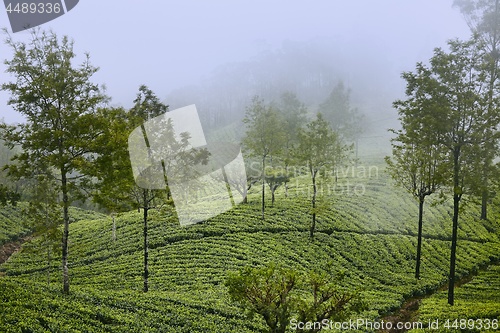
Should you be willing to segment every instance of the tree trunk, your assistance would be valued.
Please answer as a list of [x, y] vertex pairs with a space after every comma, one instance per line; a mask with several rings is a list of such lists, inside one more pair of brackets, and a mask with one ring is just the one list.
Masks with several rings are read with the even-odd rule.
[[49, 242], [47, 254], [47, 260], [48, 264], [47, 271], [47, 286], [50, 287], [50, 270], [51, 258], [51, 254], [50, 247], [53, 245]]
[[261, 217], [264, 221], [265, 215], [264, 217], [265, 209], [265, 157], [263, 157], [262, 164], [263, 168], [262, 169], [262, 205], [261, 209], [262, 215]]
[[116, 241], [116, 226], [115, 215], [113, 212], [112, 217], [112, 238], [113, 242]]
[[277, 188], [278, 187], [274, 187], [271, 189], [272, 199], [272, 205], [274, 208], [275, 198], [275, 192]]
[[[288, 181], [285, 181], [284, 185], [285, 189], [285, 198], [288, 198]], [[285, 165], [286, 178], [287, 176], [288, 178], [288, 165]]]
[[448, 296], [448, 304], [453, 305], [454, 303], [454, 293], [455, 275], [456, 257], [457, 239], [458, 229], [459, 207], [461, 196], [461, 190], [459, 186], [459, 177], [460, 167], [459, 162], [460, 152], [460, 148], [455, 148], [453, 152], [454, 162], [454, 171], [453, 180], [454, 184], [453, 207], [453, 218], [452, 235], [452, 239], [450, 259], [450, 271], [449, 275]]
[[417, 239], [418, 237], [417, 246], [417, 253], [416, 262], [415, 277], [416, 279], [420, 279], [420, 272], [421, 256], [422, 238], [423, 216], [424, 198], [420, 198], [419, 203], [419, 213], [418, 230], [418, 234]]
[[313, 187], [312, 207], [313, 211], [312, 216], [312, 221], [310, 231], [310, 236], [312, 240], [314, 238], [314, 234], [316, 223], [316, 196], [317, 190], [315, 178], [316, 177], [316, 173], [314, 172], [312, 177]]
[[64, 226], [62, 240], [62, 258], [63, 280], [63, 294], [69, 294], [69, 281], [68, 258], [68, 248], [69, 226], [69, 201], [68, 192], [67, 177], [66, 172], [63, 167], [61, 170], [61, 183], [63, 198], [63, 222]]
[[455, 273], [456, 258], [457, 238], [458, 227], [459, 205], [460, 200], [459, 195], [455, 194], [454, 197], [454, 210], [453, 219], [452, 240], [450, 262], [449, 284], [448, 289], [448, 304], [453, 305], [454, 303], [454, 295]]
[[148, 192], [147, 190], [143, 190], [143, 198], [144, 202], [143, 213], [143, 225], [144, 247], [144, 274], [143, 272], [144, 282], [143, 291], [148, 293], [148, 280], [149, 276], [148, 259], [148, 221], [147, 223], [149, 206], [148, 203]]
[[251, 180], [249, 185], [248, 181], [247, 179], [247, 184], [246, 188], [242, 188], [244, 189], [243, 202], [245, 204], [249, 203], [248, 202], [248, 193], [251, 188], [253, 184]]
[[226, 187], [228, 195], [230, 199], [231, 205], [233, 207], [237, 206], [236, 205], [232, 192], [231, 187], [229, 183], [229, 178], [228, 180], [227, 174], [224, 167], [221, 168], [221, 169], [223, 177]]
[[[50, 275], [51, 255], [51, 251], [52, 241], [48, 239], [47, 244], [47, 287], [50, 287]], [[45, 202], [45, 224], [47, 228], [51, 228], [49, 226], [50, 221], [49, 220], [49, 209], [48, 198], [46, 195]]]
[[482, 192], [482, 199], [481, 212], [480, 219], [483, 220], [487, 220], [487, 214], [488, 196], [488, 190], [486, 189], [485, 188]]
[[358, 159], [359, 143], [359, 139], [360, 138], [356, 137], [355, 144], [355, 158], [354, 163], [355, 161], [355, 168], [357, 168], [358, 164]]

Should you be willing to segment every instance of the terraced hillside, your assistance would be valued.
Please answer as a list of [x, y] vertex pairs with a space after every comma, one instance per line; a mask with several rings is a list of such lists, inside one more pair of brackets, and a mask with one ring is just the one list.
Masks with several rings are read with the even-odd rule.
[[21, 202], [17, 207], [7, 206], [4, 207], [0, 206], [0, 246], [10, 241], [14, 241], [28, 234], [29, 230], [23, 226], [23, 216], [22, 209], [24, 206]]
[[[398, 308], [405, 299], [438, 289], [447, 279], [451, 225], [450, 207], [446, 205], [428, 206], [425, 213], [422, 278], [416, 282], [413, 276], [417, 228], [416, 218], [417, 208], [412, 197], [392, 186], [383, 172], [362, 175], [357, 168], [355, 173], [346, 172], [339, 175], [338, 184], [331, 180], [321, 187], [326, 210], [319, 214], [315, 240], [309, 240], [309, 207], [307, 178], [298, 178], [291, 183], [290, 196], [286, 199], [280, 190], [274, 207], [267, 207], [265, 221], [261, 220], [258, 193], [250, 193], [249, 202], [198, 225], [180, 227], [171, 211], [152, 213], [150, 225], [150, 293], [142, 293], [142, 215], [134, 211], [117, 217], [117, 240], [112, 242], [111, 219], [103, 218], [72, 223], [70, 234], [70, 268], [72, 288], [70, 297], [60, 294], [59, 275], [52, 274], [48, 285], [47, 278], [47, 263], [43, 254], [36, 255], [19, 252], [0, 268], [6, 276], [0, 278], [0, 332], [260, 332], [265, 324], [257, 317], [249, 319], [230, 301], [224, 282], [228, 272], [250, 265], [258, 266], [272, 261], [301, 270], [314, 268], [346, 272], [346, 286], [360, 291], [369, 308], [361, 317], [374, 320]], [[490, 261], [500, 259], [500, 227], [498, 220], [480, 221], [476, 210], [471, 205], [460, 222], [457, 270], [459, 276], [467, 275]], [[51, 271], [57, 271], [60, 262], [56, 259], [51, 262]], [[500, 298], [499, 289], [492, 289], [492, 296]], [[457, 294], [457, 303], [462, 295]]]
[[[451, 330], [458, 330], [470, 332], [498, 332], [500, 329], [500, 265], [494, 265], [481, 272], [470, 281], [456, 289], [456, 295], [458, 300], [453, 308], [447, 305], [447, 296], [445, 291], [441, 291], [426, 299], [425, 298], [419, 308], [417, 320], [427, 325], [425, 329], [411, 331], [412, 333], [423, 332], [448, 332]], [[430, 322], [439, 324], [431, 327], [427, 324]]]

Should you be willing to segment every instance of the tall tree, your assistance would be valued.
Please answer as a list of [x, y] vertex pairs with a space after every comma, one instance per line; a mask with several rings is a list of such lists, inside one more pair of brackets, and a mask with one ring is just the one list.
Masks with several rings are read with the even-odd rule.
[[288, 91], [281, 95], [280, 101], [278, 105], [278, 109], [281, 114], [281, 118], [283, 119], [284, 129], [284, 146], [281, 155], [285, 168], [285, 174], [283, 175], [285, 178], [285, 196], [288, 196], [288, 184], [289, 168], [293, 161], [293, 153], [298, 141], [298, 133], [299, 131], [307, 121], [307, 107], [297, 98], [296, 94]]
[[[388, 170], [391, 176], [396, 182], [397, 185], [402, 187], [414, 196], [418, 201], [419, 210], [418, 219], [417, 251], [415, 271], [415, 278], [420, 279], [421, 254], [423, 225], [423, 218], [425, 198], [437, 191], [444, 181], [443, 176], [443, 162], [446, 158], [445, 153], [439, 145], [431, 133], [426, 133], [424, 128], [411, 128], [411, 119], [409, 125], [404, 116], [405, 111], [400, 111], [403, 130], [396, 131], [397, 135], [392, 141], [392, 157], [386, 157], [385, 159], [388, 165]], [[395, 103], [396, 108], [412, 107], [403, 103]]]
[[484, 132], [494, 133], [491, 124], [496, 124], [500, 115], [494, 112], [488, 112], [488, 97], [484, 95], [488, 81], [488, 71], [485, 71], [482, 61], [485, 53], [483, 46], [476, 38], [466, 42], [456, 40], [449, 42], [450, 51], [446, 52], [441, 49], [436, 49], [429, 66], [419, 63], [415, 72], [404, 73], [403, 78], [407, 81], [406, 100], [402, 102], [412, 106], [399, 109], [413, 127], [424, 128], [435, 133], [437, 139], [436, 143], [447, 150], [447, 157], [451, 162], [448, 177], [452, 189], [453, 203], [452, 238], [451, 242], [449, 284], [448, 293], [448, 303], [453, 306], [454, 300], [454, 287], [460, 203], [464, 194], [475, 194], [472, 190], [478, 183], [477, 174], [481, 174], [476, 166], [478, 148], [486, 141], [494, 137], [484, 138]]
[[264, 102], [257, 97], [253, 97], [251, 105], [247, 109], [245, 117], [243, 121], [247, 127], [246, 135], [243, 140], [244, 149], [248, 152], [250, 156], [256, 157], [261, 160], [262, 169], [261, 173], [262, 187], [262, 196], [261, 215], [264, 220], [265, 206], [265, 178], [266, 160], [273, 156], [278, 156], [283, 147], [285, 137], [280, 116], [273, 106], [265, 106]]
[[344, 81], [339, 81], [325, 101], [319, 105], [318, 111], [323, 114], [324, 118], [329, 122], [333, 130], [338, 133], [348, 142], [357, 142], [363, 130], [361, 123], [362, 117], [358, 109], [351, 105], [351, 90], [345, 87]]
[[10, 92], [9, 104], [26, 118], [26, 122], [17, 126], [3, 126], [3, 139], [12, 146], [17, 145], [23, 150], [13, 158], [17, 163], [17, 171], [28, 170], [34, 164], [40, 164], [57, 170], [58, 192], [62, 199], [63, 215], [62, 256], [63, 284], [63, 292], [69, 294], [68, 245], [70, 216], [68, 207], [76, 197], [72, 189], [76, 189], [85, 177], [88, 166], [93, 158], [93, 153], [96, 148], [93, 144], [101, 134], [106, 123], [97, 118], [96, 109], [107, 100], [100, 87], [89, 80], [99, 70], [90, 64], [88, 53], [80, 66], [75, 67], [72, 62], [76, 56], [73, 50], [73, 42], [67, 37], [59, 38], [53, 33], [33, 31], [29, 43], [16, 42], [9, 36], [5, 42], [13, 50], [13, 58], [5, 61], [7, 72], [14, 77], [14, 81], [2, 85], [2, 90]]
[[130, 111], [131, 116], [141, 120], [146, 121], [158, 116], [165, 114], [169, 109], [169, 105], [162, 103], [153, 91], [145, 85], [141, 85], [134, 101], [134, 105]]
[[307, 124], [305, 129], [299, 131], [299, 143], [296, 152], [295, 157], [299, 163], [305, 164], [309, 170], [311, 178], [313, 191], [312, 196], [312, 220], [310, 228], [310, 237], [313, 238], [316, 225], [317, 201], [317, 178], [320, 173], [326, 174], [333, 170], [347, 159], [351, 147], [344, 144], [338, 133], [333, 131], [328, 121], [324, 119], [321, 113], [317, 113], [316, 118]]
[[[161, 161], [161, 170], [153, 167], [141, 170], [140, 174], [135, 180], [136, 184], [133, 188], [133, 195], [139, 209], [143, 210], [144, 261], [144, 281], [143, 291], [147, 292], [149, 288], [149, 268], [148, 259], [149, 255], [148, 224], [148, 215], [150, 210], [163, 206], [167, 201], [172, 203], [167, 196], [169, 192], [167, 184], [180, 181], [184, 183], [188, 180], [196, 179], [198, 175], [194, 166], [207, 163], [209, 155], [208, 149], [192, 148], [190, 142], [191, 137], [188, 132], [176, 133], [172, 119], [168, 117], [162, 117], [168, 110], [168, 105], [162, 103], [150, 89], [143, 85], [139, 88], [139, 92], [134, 102], [134, 106], [129, 112], [134, 131], [139, 130], [140, 136], [131, 135], [128, 140], [131, 157], [136, 146], [145, 147], [137, 144], [134, 140], [139, 140], [146, 145], [147, 153], [143, 155], [149, 161]], [[145, 126], [153, 124], [154, 130], [147, 132]], [[176, 205], [181, 204], [180, 200], [189, 200], [186, 198], [176, 198]], [[158, 172], [161, 174], [158, 184], [156, 176]], [[175, 175], [175, 179], [170, 178], [166, 175]]]
[[[149, 287], [149, 249], [148, 226], [148, 216], [150, 210], [156, 208], [159, 202], [163, 201], [165, 194], [165, 190], [142, 188], [135, 184], [132, 190], [132, 195], [135, 200], [137, 207], [143, 211], [143, 291], [148, 293]], [[134, 101], [134, 106], [131, 108], [129, 118], [134, 126], [140, 126], [144, 134], [146, 132], [144, 123], [154, 118], [162, 115], [168, 112], [168, 105], [161, 102], [151, 89], [144, 85], [141, 85]], [[173, 135], [173, 133], [164, 133], [167, 135]], [[168, 130], [173, 131], [171, 125]]]
[[[490, 113], [499, 111], [495, 107], [495, 100], [499, 94], [500, 56], [499, 50], [500, 42], [500, 0], [455, 0], [453, 4], [459, 8], [472, 32], [484, 43], [486, 51], [483, 61], [485, 69], [488, 73], [487, 92], [487, 111]], [[481, 185], [477, 187], [481, 197], [481, 219], [487, 219], [487, 208], [492, 192], [490, 186], [492, 179], [499, 176], [495, 173], [497, 169], [494, 164], [495, 157], [498, 157], [498, 141], [494, 140], [495, 131], [494, 127], [499, 124], [491, 124], [483, 135], [487, 140], [477, 148], [481, 151], [478, 162], [482, 165], [481, 176]]]

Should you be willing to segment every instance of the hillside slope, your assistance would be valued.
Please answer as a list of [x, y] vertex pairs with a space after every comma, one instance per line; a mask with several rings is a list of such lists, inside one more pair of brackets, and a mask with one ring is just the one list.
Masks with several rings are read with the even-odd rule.
[[[309, 201], [307, 197], [308, 177], [299, 177], [291, 183], [290, 196], [286, 199], [280, 189], [275, 207], [267, 207], [265, 220], [260, 220], [259, 193], [250, 193], [249, 202], [198, 225], [180, 227], [171, 211], [151, 214], [150, 231], [150, 293], [142, 293], [142, 233], [141, 214], [132, 211], [117, 218], [117, 240], [112, 242], [110, 218], [84, 220], [72, 224], [70, 234], [70, 267], [72, 295], [64, 296], [60, 294], [59, 258], [51, 261], [51, 282], [47, 285], [47, 262], [43, 254], [36, 255], [20, 252], [0, 268], [7, 276], [0, 278], [0, 332], [49, 332], [258, 332], [264, 327], [259, 318], [248, 319], [230, 302], [224, 282], [228, 272], [250, 265], [257, 266], [273, 261], [299, 270], [328, 269], [346, 272], [346, 285], [359, 290], [370, 308], [361, 316], [374, 320], [399, 307], [406, 298], [431, 291], [446, 283], [447, 277], [451, 228], [450, 205], [426, 206], [421, 281], [413, 278], [417, 228], [416, 218], [417, 206], [412, 197], [393, 187], [382, 172], [372, 175], [344, 172], [336, 184], [332, 179], [321, 187], [326, 209], [320, 213], [315, 240], [309, 240]], [[460, 221], [457, 275], [464, 276], [490, 261], [500, 259], [500, 227], [498, 220], [482, 221], [476, 218], [477, 212], [472, 205]], [[491, 212], [491, 216], [498, 216], [498, 212]]]
[[9, 205], [4, 207], [0, 205], [0, 246], [10, 241], [16, 240], [28, 234], [29, 230], [23, 226], [23, 221], [24, 219], [22, 210], [24, 206], [21, 202], [18, 206], [14, 207]]

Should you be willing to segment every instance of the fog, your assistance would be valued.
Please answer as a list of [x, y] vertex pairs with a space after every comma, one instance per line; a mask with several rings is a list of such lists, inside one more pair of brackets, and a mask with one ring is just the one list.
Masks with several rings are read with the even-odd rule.
[[[66, 15], [44, 25], [42, 29], [51, 29], [59, 35], [67, 35], [74, 39], [76, 53], [90, 52], [92, 64], [101, 67], [93, 82], [105, 84], [113, 105], [130, 107], [140, 84], [146, 84], [173, 109], [195, 103], [206, 126], [212, 128], [227, 126], [239, 122], [251, 97], [257, 94], [270, 103], [286, 90], [294, 91], [313, 113], [338, 81], [342, 80], [351, 90], [352, 103], [366, 116], [365, 120], [370, 128], [366, 132], [366, 138], [381, 136], [389, 127], [397, 125], [395, 112], [391, 106], [393, 100], [404, 96], [404, 83], [400, 76], [402, 71], [413, 70], [417, 61], [428, 61], [435, 47], [446, 47], [446, 41], [453, 38], [469, 38], [469, 30], [457, 8], [452, 8], [452, 1], [418, 0], [342, 1], [338, 0], [304, 1], [237, 1], [231, 0], [191, 1], [111, 1], [82, 0], [78, 6]], [[0, 94], [0, 117], [9, 123], [23, 121], [7, 104], [8, 95], [3, 90]], [[11, 50], [2, 43], [0, 50], [1, 60], [12, 57]], [[11, 35], [16, 40], [28, 40], [29, 33], [24, 32]], [[0, 68], [2, 83], [9, 80], [3, 64]], [[0, 11], [2, 26], [6, 27], [8, 22], [5, 11]]]

